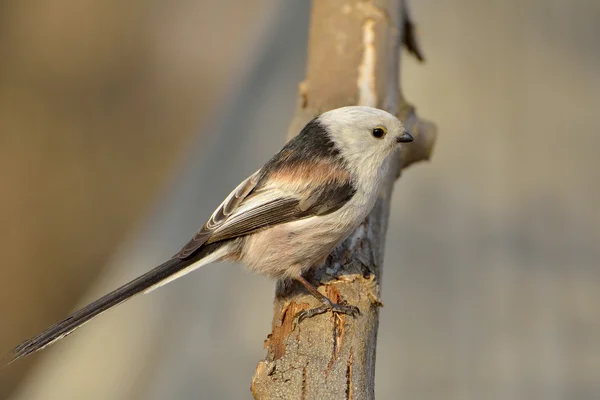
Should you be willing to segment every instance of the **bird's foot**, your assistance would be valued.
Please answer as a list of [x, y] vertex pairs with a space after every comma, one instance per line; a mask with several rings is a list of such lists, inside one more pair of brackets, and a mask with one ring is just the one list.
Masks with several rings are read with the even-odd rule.
[[341, 303], [335, 303], [331, 302], [325, 303], [318, 307], [311, 309], [303, 310], [297, 313], [296, 316], [298, 323], [302, 322], [305, 319], [313, 317], [324, 313], [330, 311], [335, 314], [342, 314], [349, 315], [353, 317], [360, 315], [360, 311], [358, 307], [350, 305], [347, 305], [346, 301], [342, 301]]

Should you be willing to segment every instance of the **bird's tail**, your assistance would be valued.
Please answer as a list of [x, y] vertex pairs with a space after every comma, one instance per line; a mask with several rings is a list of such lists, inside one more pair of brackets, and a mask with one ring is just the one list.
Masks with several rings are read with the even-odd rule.
[[77, 311], [58, 323], [48, 328], [36, 336], [19, 345], [7, 356], [8, 364], [42, 349], [52, 344], [68, 335], [78, 328], [109, 309], [120, 304], [138, 294], [149, 292], [206, 264], [217, 261], [227, 254], [227, 245], [223, 243], [214, 243], [203, 246], [195, 255], [185, 259], [175, 257]]

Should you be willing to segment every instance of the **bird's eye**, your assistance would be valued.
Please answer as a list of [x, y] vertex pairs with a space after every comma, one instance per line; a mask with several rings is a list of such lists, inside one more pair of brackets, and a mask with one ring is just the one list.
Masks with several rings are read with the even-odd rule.
[[380, 139], [384, 137], [386, 135], [387, 131], [387, 129], [386, 128], [382, 126], [377, 126], [379, 127], [374, 128], [372, 132], [372, 135], [376, 138]]

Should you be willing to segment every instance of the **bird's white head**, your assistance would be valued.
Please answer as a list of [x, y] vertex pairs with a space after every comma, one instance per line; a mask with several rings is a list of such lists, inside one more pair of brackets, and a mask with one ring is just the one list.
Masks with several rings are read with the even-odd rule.
[[391, 153], [402, 143], [412, 142], [413, 138], [405, 129], [402, 123], [394, 116], [386, 111], [375, 108], [363, 106], [349, 106], [332, 110], [324, 113], [317, 118], [318, 122], [326, 128], [330, 138], [341, 152], [349, 167], [355, 171], [369, 169], [379, 169]]

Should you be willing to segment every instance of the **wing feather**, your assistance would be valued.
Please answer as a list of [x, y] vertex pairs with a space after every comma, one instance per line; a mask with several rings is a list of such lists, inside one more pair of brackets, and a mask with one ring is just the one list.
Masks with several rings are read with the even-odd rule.
[[352, 198], [356, 190], [351, 180], [332, 180], [328, 182], [313, 184], [300, 182], [292, 187], [288, 184], [279, 184], [276, 180], [266, 178], [259, 170], [239, 185], [215, 211], [208, 221], [192, 239], [176, 256], [183, 259], [189, 257], [204, 245], [247, 235], [272, 226], [297, 220], [317, 215], [323, 215], [336, 211]]
[[222, 226], [215, 230], [213, 234], [206, 243], [211, 243], [226, 239], [245, 235], [270, 226], [294, 220], [299, 217], [298, 206], [299, 200], [296, 198], [281, 198], [260, 205], [238, 214], [232, 215]]
[[197, 233], [174, 257], [184, 259], [189, 257], [208, 241], [215, 229], [221, 225], [255, 187], [260, 177], [261, 170], [258, 170], [237, 186], [218, 207], [205, 224]]

